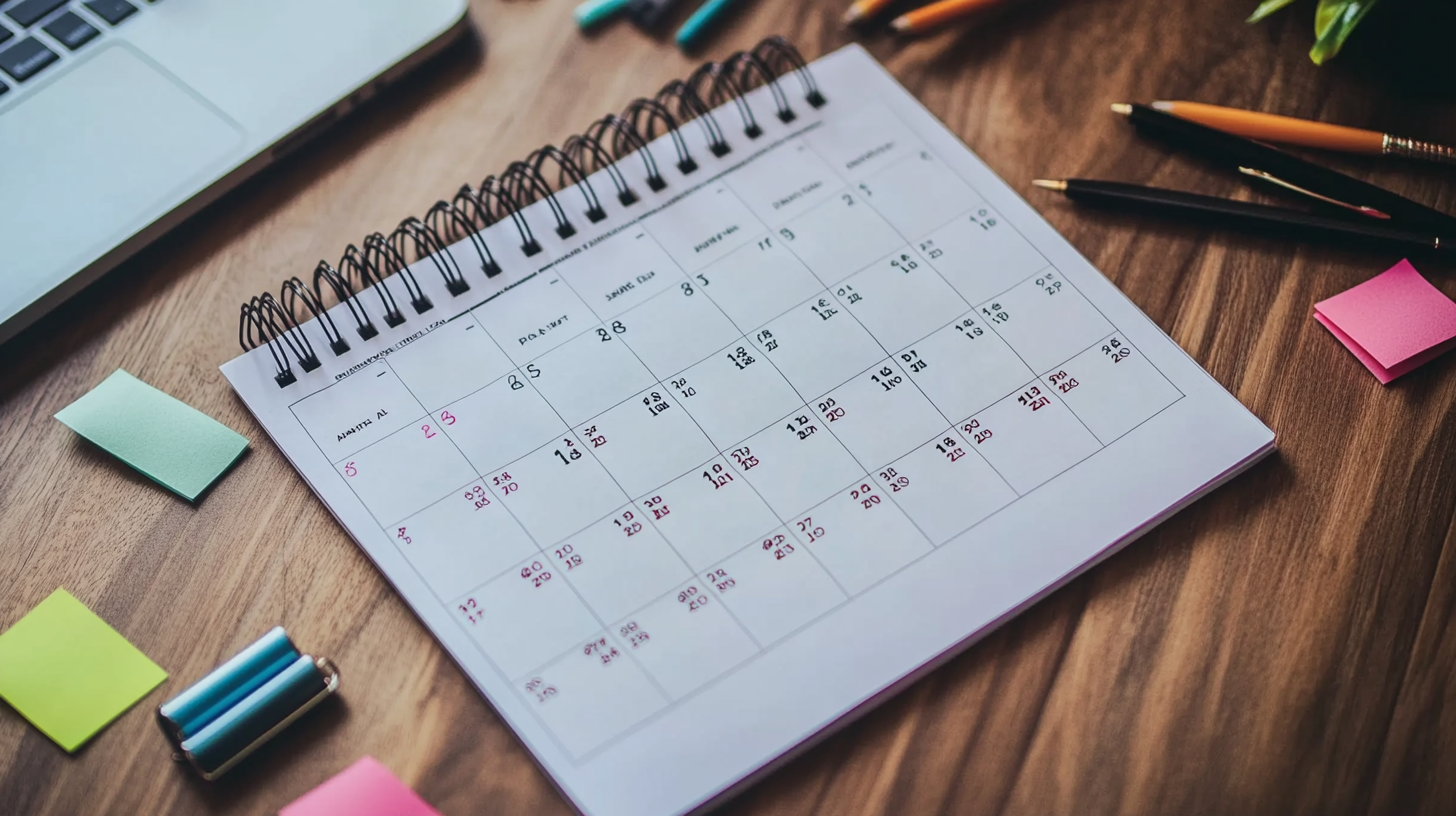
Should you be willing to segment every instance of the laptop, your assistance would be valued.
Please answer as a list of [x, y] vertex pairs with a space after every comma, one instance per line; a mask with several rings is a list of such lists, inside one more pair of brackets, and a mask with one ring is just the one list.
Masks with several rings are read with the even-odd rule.
[[0, 343], [197, 210], [338, 119], [466, 30], [466, 0], [0, 0]]

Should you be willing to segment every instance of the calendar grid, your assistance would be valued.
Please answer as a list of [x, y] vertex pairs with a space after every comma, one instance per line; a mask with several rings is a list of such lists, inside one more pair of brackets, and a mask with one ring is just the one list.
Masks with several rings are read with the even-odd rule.
[[[509, 495], [492, 499], [504, 507], [507, 516], [528, 540], [539, 561], [527, 561], [548, 579], [553, 577], [541, 562], [552, 563], [551, 551], [554, 550], [560, 567], [562, 550], [570, 552], [571, 546], [565, 546], [607, 522], [635, 522], [639, 513], [645, 516], [646, 526], [654, 531], [687, 577], [673, 587], [638, 599], [618, 616], [609, 617], [598, 609], [570, 573], [571, 567], [559, 571], [576, 602], [590, 617], [595, 632], [586, 641], [586, 657], [599, 657], [604, 665], [626, 655], [659, 699], [638, 722], [616, 730], [614, 735], [587, 748], [575, 747], [563, 741], [562, 748], [580, 761], [745, 666], [797, 633], [920, 561], [943, 544], [1015, 504], [1016, 500], [1105, 448], [1115, 437], [1104, 443], [1076, 409], [1050, 387], [1043, 395], [1041, 389], [1053, 372], [1062, 371], [1069, 363], [1120, 334], [1103, 316], [1113, 331], [1037, 375], [1037, 366], [985, 318], [999, 303], [1034, 280], [1039, 288], [1044, 278], [1058, 278], [1058, 290], [1063, 282], [1075, 296], [1089, 303], [1044, 257], [1039, 269], [1010, 282], [999, 293], [975, 303], [954, 288], [953, 282], [926, 251], [929, 239], [911, 240], [900, 226], [885, 222], [902, 248], [858, 265], [836, 279], [827, 278], [793, 245], [798, 242], [786, 241], [779, 245], [820, 287], [807, 297], [790, 301], [795, 305], [775, 310], [745, 327], [742, 318], [719, 302], [709, 276], [718, 276], [713, 270], [728, 257], [709, 259], [696, 267], [684, 267], [654, 235], [652, 223], [642, 223], [635, 239], [630, 233], [632, 225], [645, 220], [646, 216], [592, 241], [593, 248], [607, 240], [618, 241], [646, 239], [662, 257], [662, 273], [674, 283], [621, 311], [604, 312], [571, 281], [570, 266], [562, 266], [571, 256], [556, 258], [524, 279], [466, 309], [456, 318], [469, 314], [476, 327], [484, 333], [495, 353], [506, 363], [501, 373], [470, 392], [454, 395], [447, 405], [427, 406], [427, 400], [410, 388], [397, 364], [402, 363], [399, 354], [381, 358], [424, 414], [411, 423], [355, 449], [346, 450], [340, 458], [328, 457], [336, 466], [347, 462], [350, 467], [374, 447], [393, 443], [392, 439], [422, 421], [427, 435], [433, 423], [439, 422], [438, 432], [445, 435], [460, 460], [467, 462], [474, 478], [452, 492], [458, 493], [474, 484], [487, 485], [493, 472], [509, 476], [510, 471], [535, 458], [546, 458], [549, 448], [569, 466], [572, 462], [561, 451], [562, 441], [545, 441], [502, 463], [496, 463], [493, 470], [482, 470], [484, 464], [477, 466], [440, 417], [450, 416], [450, 408], [493, 389], [498, 389], [508, 380], [511, 388], [529, 386], [560, 424], [557, 440], [564, 440], [565, 446], [591, 453], [591, 459], [623, 500], [614, 510], [583, 518], [580, 524], [557, 531], [555, 535], [544, 539], [514, 507]], [[747, 455], [750, 441], [783, 426], [783, 418], [756, 430], [742, 429], [733, 436], [738, 441], [710, 444], [711, 454], [696, 465], [667, 474], [660, 485], [643, 491], [629, 488], [612, 463], [602, 458], [594, 444], [589, 444], [579, 429], [590, 426], [594, 431], [602, 419], [639, 401], [645, 401], [652, 411], [652, 399], [642, 400], [643, 393], [655, 398], [660, 393], [674, 394], [672, 403], [661, 403], [668, 408], [678, 407], [705, 441], [715, 437], [684, 400], [691, 398], [687, 389], [680, 398], [673, 384], [679, 380], [686, 384], [687, 376], [700, 366], [726, 355], [741, 371], [757, 360], [743, 350], [752, 347], [757, 357], [768, 362], [775, 378], [791, 391], [798, 406], [788, 413], [789, 432], [794, 430], [795, 416], [818, 418], [813, 425], [806, 419], [797, 420], [813, 432], [814, 429], [825, 431], [835, 449], [843, 452], [859, 475], [835, 489], [806, 496], [803, 509], [776, 508], [749, 472], [752, 466], [731, 464], [729, 453], [741, 450]], [[698, 567], [685, 555], [674, 539], [679, 536], [662, 527], [663, 518], [644, 510], [643, 503], [651, 498], [661, 500], [662, 490], [700, 471], [706, 479], [715, 462], [726, 462], [736, 477], [744, 482], [758, 504], [771, 514], [773, 523], [763, 544], [765, 550], [773, 539], [792, 540], [807, 554], [817, 569], [835, 589], [837, 598], [783, 632], [776, 632], [771, 638], [761, 635], [725, 599], [735, 584], [739, 564], [747, 552], [756, 554], [759, 536]], [[648, 634], [645, 630], [632, 633], [629, 630], [639, 630], [638, 620], [678, 594], [704, 592], [723, 605], [723, 613], [751, 646], [751, 650], [685, 693], [674, 693], [654, 673], [650, 666], [637, 657], [639, 642], [634, 638]], [[1023, 392], [1035, 392], [1044, 402], [1053, 403], [1068, 413], [1095, 447], [1080, 453], [1053, 474], [1037, 474], [1036, 481], [1018, 484], [979, 449], [981, 439], [972, 444], [969, 435], [962, 436], [962, 428], [969, 430], [977, 418]], [[901, 461], [940, 440], [952, 448], [940, 448], [953, 463], [962, 452], [975, 452], [977, 460], [1010, 494], [1001, 504], [988, 510], [948, 535], [943, 532], [932, 536], [912, 508], [894, 494], [899, 489], [885, 474], [896, 474]], [[1032, 379], [987, 401], [984, 396], [979, 400], [986, 404], [957, 423], [908, 367], [918, 355], [917, 350], [937, 336], [960, 329], [966, 337], [973, 337], [966, 328], [973, 326], [981, 330], [976, 334], [995, 338]], [[813, 517], [848, 491], [853, 497], [863, 494], [863, 507], [868, 510], [883, 498], [907, 527], [898, 536], [902, 540], [906, 533], [918, 536], [925, 548], [852, 586], [846, 584], [836, 570], [818, 554]], [[918, 332], [894, 348], [854, 308], [858, 298], [847, 296], [854, 286], [847, 282], [867, 274], [887, 263], [905, 262], [910, 268], [923, 263], [928, 274], [933, 274], [958, 303], [957, 316], [948, 323], [941, 322], [928, 332]], [[830, 425], [835, 421], [827, 415], [825, 404], [832, 406], [836, 401], [830, 396], [851, 387], [867, 375], [883, 374], [887, 378], [893, 378], [895, 387], [913, 386], [909, 392], [919, 396], [916, 403], [925, 405], [937, 418], [938, 431], [923, 430], [920, 435], [908, 437], [905, 449], [868, 459], [864, 450], [856, 450], [855, 445]], [[856, 329], [873, 344], [876, 354], [868, 364], [852, 369], [853, 373], [814, 389], [817, 394], [805, 390], [805, 383], [775, 360], [774, 345], [765, 346], [764, 338], [773, 337], [769, 329], [808, 308], [825, 321], [841, 312], [847, 313]], [[647, 376], [646, 386], [627, 389], [631, 393], [598, 407], [584, 418], [567, 416], [536, 383], [547, 358], [599, 336], [601, 343], [620, 343], [631, 362]], [[659, 370], [634, 347], [632, 326], [652, 309], [672, 308], [670, 302], [681, 285], [684, 295], [700, 295], [718, 318], [735, 331], [732, 340], [715, 351], [677, 367], [676, 373], [658, 376]], [[565, 335], [552, 327], [551, 345], [543, 346], [536, 354], [513, 356], [495, 333], [481, 311], [507, 291], [521, 289], [529, 280], [537, 290], [559, 282], [588, 313], [588, 324], [570, 323], [573, 326], [586, 325]], [[563, 651], [548, 652], [523, 670], [508, 670], [477, 640], [477, 645], [490, 663], [530, 704], [532, 693], [541, 694], [541, 688], [556, 694], [555, 686], [541, 685], [552, 669], [582, 650], [581, 637]], [[500, 583], [510, 581], [521, 564], [498, 566], [491, 572], [482, 572], [470, 587], [448, 598], [431, 585], [431, 590], [442, 605], [458, 605], [471, 621], [477, 620], [466, 605], [475, 606], [477, 596]], [[852, 180], [840, 177], [835, 180], [840, 184], [816, 207], [824, 207], [841, 199], [867, 207], [877, 218], [884, 219], [875, 203], [849, 191]], [[785, 221], [771, 222], [753, 214], [745, 249], [761, 236], [768, 235], [758, 244], [763, 250], [779, 232], [788, 232]], [[975, 223], [977, 210], [974, 206], [959, 210], [957, 215], [922, 231], [926, 236], [939, 233], [968, 218]], [[355, 490], [356, 495], [376, 515], [376, 523], [394, 545], [410, 561], [410, 550], [389, 536], [392, 523], [379, 515], [365, 496]], [[400, 525], [450, 500], [449, 494], [431, 499], [422, 507], [409, 506], [401, 517]], [[690, 200], [691, 193], [706, 196], [719, 180], [731, 176], [732, 170], [701, 183], [674, 199], [674, 203]], [[796, 140], [814, 127], [805, 128], [741, 162], [735, 169]], [[750, 213], [750, 203], [730, 185], [719, 185], [718, 193], [735, 199], [739, 208]], [[556, 728], [548, 721], [541, 722], [558, 739]], [[473, 634], [465, 622], [455, 616], [463, 631]], [[714, 585], [720, 576], [730, 588], [724, 589]], [[545, 277], [548, 270], [556, 272], [555, 279]], [[916, 161], [913, 156], [901, 159], [899, 163]], [[862, 182], [859, 188], [867, 194], [869, 189]], [[964, 186], [978, 197], [980, 195], [969, 185]], [[1154, 412], [1153, 416], [1166, 409], [1166, 405]], [[882, 383], [888, 393], [892, 386]], [[406, 526], [399, 527], [403, 538]], [[978, 210], [985, 217], [986, 209]]]

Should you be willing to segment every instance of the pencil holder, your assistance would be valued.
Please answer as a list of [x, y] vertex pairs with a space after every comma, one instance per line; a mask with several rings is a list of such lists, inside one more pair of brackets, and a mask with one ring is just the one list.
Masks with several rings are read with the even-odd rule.
[[174, 748], [173, 759], [187, 764], [206, 781], [216, 779], [339, 688], [339, 672], [331, 661], [301, 653], [281, 627], [276, 627], [202, 679], [159, 707], [157, 713], [160, 726]]

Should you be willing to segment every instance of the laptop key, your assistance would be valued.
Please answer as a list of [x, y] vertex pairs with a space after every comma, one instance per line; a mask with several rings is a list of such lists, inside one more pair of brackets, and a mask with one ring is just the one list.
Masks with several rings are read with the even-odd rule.
[[136, 11], [136, 7], [125, 0], [88, 0], [84, 4], [87, 8], [113, 26], [118, 24]]
[[98, 35], [99, 31], [73, 12], [67, 11], [44, 26], [45, 31], [69, 49], [74, 51]]
[[0, 96], [3, 96], [10, 88], [4, 83], [0, 81]]
[[7, 14], [22, 27], [30, 27], [52, 12], [64, 5], [68, 0], [23, 0], [8, 9]]
[[13, 36], [12, 32], [7, 28], [3, 26], [0, 26], [0, 44], [2, 44]]
[[40, 42], [32, 37], [24, 39], [0, 52], [0, 68], [18, 82], [25, 81], [58, 59], [57, 55]]

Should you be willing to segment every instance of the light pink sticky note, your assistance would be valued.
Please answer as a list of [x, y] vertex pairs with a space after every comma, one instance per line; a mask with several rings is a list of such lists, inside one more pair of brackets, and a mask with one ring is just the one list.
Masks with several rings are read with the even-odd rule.
[[1456, 304], [1428, 282], [1408, 261], [1404, 260], [1387, 271], [1342, 293], [1315, 304], [1314, 318], [1327, 328], [1383, 383], [1388, 383], [1456, 346]]
[[351, 766], [283, 808], [279, 816], [441, 816], [373, 757], [365, 756]]

